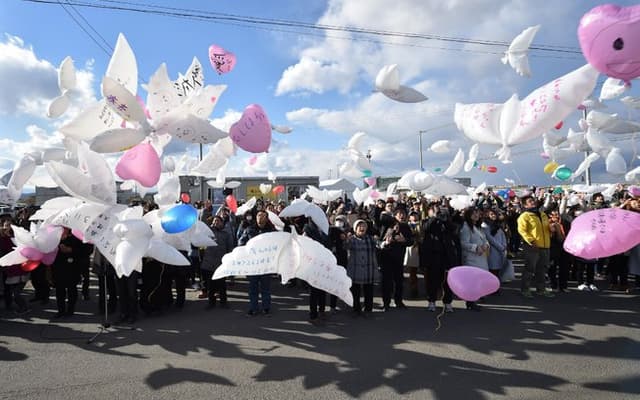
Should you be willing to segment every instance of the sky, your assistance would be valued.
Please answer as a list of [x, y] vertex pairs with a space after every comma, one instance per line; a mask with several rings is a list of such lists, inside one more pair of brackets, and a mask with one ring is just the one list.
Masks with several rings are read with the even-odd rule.
[[[419, 131], [423, 131], [422, 163], [427, 171], [447, 167], [459, 147], [466, 152], [473, 143], [456, 128], [453, 118], [454, 103], [504, 102], [516, 92], [521, 99], [537, 88], [586, 64], [575, 33], [582, 15], [602, 2], [593, 1], [558, 1], [541, 7], [539, 2], [520, 0], [333, 0], [215, 1], [169, 0], [139, 1], [67, 0], [38, 2], [7, 0], [0, 2], [0, 169], [7, 172], [23, 154], [34, 149], [62, 146], [62, 137], [56, 129], [101, 98], [100, 85], [119, 33], [124, 34], [135, 54], [139, 73], [139, 95], [147, 97], [142, 86], [163, 62], [172, 80], [186, 71], [195, 55], [205, 68], [205, 84], [228, 84], [210, 118], [215, 126], [227, 131], [248, 104], [261, 104], [272, 124], [290, 126], [294, 131], [286, 135], [274, 132], [271, 148], [250, 165], [251, 154], [240, 149], [228, 167], [227, 176], [266, 176], [268, 170], [278, 175], [318, 175], [321, 180], [338, 177], [338, 165], [348, 160], [347, 141], [357, 132], [366, 132], [361, 151], [370, 151], [374, 176], [398, 176], [420, 166]], [[521, 184], [551, 185], [560, 183], [543, 173], [542, 138], [515, 147], [513, 164], [502, 164], [493, 155], [498, 146], [481, 145], [479, 165], [496, 166], [499, 172], [492, 174], [476, 169], [458, 176], [472, 178], [472, 184], [505, 184], [505, 178]], [[524, 28], [541, 24], [533, 45], [563, 47], [557, 52], [534, 50], [530, 51], [531, 78], [522, 77], [499, 61], [508, 44]], [[414, 104], [396, 102], [373, 90], [377, 72], [388, 64], [397, 64], [402, 84], [423, 92], [430, 100]], [[47, 104], [58, 95], [57, 68], [67, 55], [73, 59], [78, 75], [78, 86], [72, 94], [72, 107], [62, 118], [51, 120], [46, 117]], [[237, 65], [230, 73], [218, 75], [208, 63], [208, 47], [214, 43], [237, 55]], [[200, 146], [173, 140], [165, 153], [178, 157], [185, 152], [197, 158]], [[615, 139], [630, 166], [637, 167], [634, 138], [625, 140]], [[594, 182], [615, 182], [622, 178], [606, 175], [602, 159], [592, 166]], [[441, 138], [453, 141], [452, 152], [438, 155], [427, 148]], [[576, 126], [582, 112], [576, 111], [565, 120], [561, 133]], [[563, 161], [573, 169], [580, 163], [582, 153]], [[109, 154], [107, 159], [114, 165], [120, 154]], [[637, 83], [626, 95], [639, 96]], [[364, 29], [371, 33], [355, 33], [345, 27]], [[619, 105], [612, 102], [606, 112], [616, 112]], [[640, 117], [621, 109], [632, 120]], [[617, 5], [634, 5], [632, 1], [619, 1]], [[493, 40], [497, 45], [473, 44]], [[255, 24], [255, 17], [269, 21]], [[598, 97], [600, 86], [593, 93]]]

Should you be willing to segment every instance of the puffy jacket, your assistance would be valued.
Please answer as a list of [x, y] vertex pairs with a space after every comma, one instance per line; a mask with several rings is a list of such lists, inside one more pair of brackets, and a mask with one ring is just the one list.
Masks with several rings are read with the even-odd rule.
[[535, 213], [530, 211], [525, 211], [519, 216], [517, 221], [518, 231], [524, 241], [531, 245], [542, 248], [550, 248], [550, 231], [548, 217], [544, 212]]

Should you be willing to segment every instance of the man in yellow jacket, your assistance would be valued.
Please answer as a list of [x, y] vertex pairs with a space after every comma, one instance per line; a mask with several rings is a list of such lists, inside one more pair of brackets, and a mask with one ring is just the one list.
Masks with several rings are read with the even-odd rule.
[[528, 195], [521, 198], [524, 209], [517, 221], [518, 231], [523, 240], [523, 246], [525, 263], [521, 281], [521, 285], [522, 295], [527, 298], [532, 298], [531, 288], [532, 280], [532, 274], [534, 279], [538, 295], [549, 297], [553, 297], [552, 293], [546, 290], [545, 285], [545, 277], [549, 262], [550, 236], [550, 231], [548, 217], [544, 212], [540, 212], [538, 208], [536, 199], [532, 196]]

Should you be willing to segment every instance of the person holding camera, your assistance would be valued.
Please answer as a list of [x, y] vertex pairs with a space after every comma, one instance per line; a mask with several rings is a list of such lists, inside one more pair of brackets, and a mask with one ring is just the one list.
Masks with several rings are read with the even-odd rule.
[[403, 302], [403, 283], [404, 257], [406, 248], [413, 244], [413, 235], [410, 227], [406, 222], [406, 213], [404, 209], [397, 209], [394, 213], [394, 219], [383, 233], [380, 254], [382, 278], [382, 288], [383, 306], [385, 311], [389, 311], [392, 293], [394, 298], [395, 306], [402, 309], [407, 308]]

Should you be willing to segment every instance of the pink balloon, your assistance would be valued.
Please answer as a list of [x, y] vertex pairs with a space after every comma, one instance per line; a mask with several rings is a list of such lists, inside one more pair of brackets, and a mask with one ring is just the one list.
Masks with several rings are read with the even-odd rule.
[[380, 197], [381, 195], [378, 191], [374, 190], [372, 190], [369, 195], [372, 199], [376, 199]]
[[44, 254], [42, 259], [41, 262], [45, 265], [52, 265], [56, 257], [58, 252], [58, 248], [55, 248], [52, 252], [46, 253]]
[[629, 186], [628, 189], [629, 194], [630, 194], [635, 197], [640, 197], [640, 187], [638, 186]]
[[374, 186], [376, 183], [376, 178], [374, 177], [367, 177], [363, 180], [370, 186]]
[[544, 159], [549, 159], [550, 157], [549, 155], [545, 153], [541, 153], [540, 156]]
[[235, 144], [246, 151], [254, 153], [259, 153], [268, 151], [271, 141], [271, 125], [266, 114], [260, 105], [255, 104], [251, 104], [245, 108], [240, 120], [233, 124], [230, 129], [230, 137]]
[[19, 253], [24, 257], [30, 260], [34, 260], [38, 261], [42, 260], [43, 256], [42, 252], [35, 248], [29, 247], [25, 247], [20, 249]]
[[500, 282], [498, 278], [490, 272], [480, 268], [471, 266], [457, 266], [448, 271], [447, 281], [452, 291], [460, 298], [467, 301], [476, 301], [482, 297], [488, 295], [497, 291], [500, 286]]
[[72, 232], [72, 235], [76, 237], [76, 238], [80, 240], [84, 240], [84, 236], [83, 232], [77, 229], [72, 229], [71, 234]]
[[236, 63], [236, 58], [235, 54], [226, 50], [219, 46], [215, 45], [211, 45], [209, 48], [209, 59], [212, 66], [219, 74], [227, 73], [231, 71], [234, 67]]
[[249, 165], [253, 165], [255, 164], [257, 160], [257, 156], [252, 156], [248, 161]]
[[132, 179], [138, 182], [145, 187], [151, 187], [157, 184], [161, 171], [161, 163], [157, 153], [151, 144], [147, 143], [140, 143], [125, 152], [116, 165], [115, 171], [118, 176], [123, 179]]
[[578, 37], [583, 54], [589, 63], [599, 71], [611, 77], [624, 80], [627, 84], [633, 79], [640, 76], [640, 43], [637, 39], [640, 35], [640, 5], [625, 7], [609, 4], [605, 4], [592, 9], [583, 16], [578, 27]]
[[564, 242], [564, 249], [571, 254], [586, 259], [593, 259], [606, 257], [625, 252], [640, 243], [640, 213], [625, 210], [617, 208], [606, 208], [590, 211], [582, 214], [573, 220], [570, 230]]

